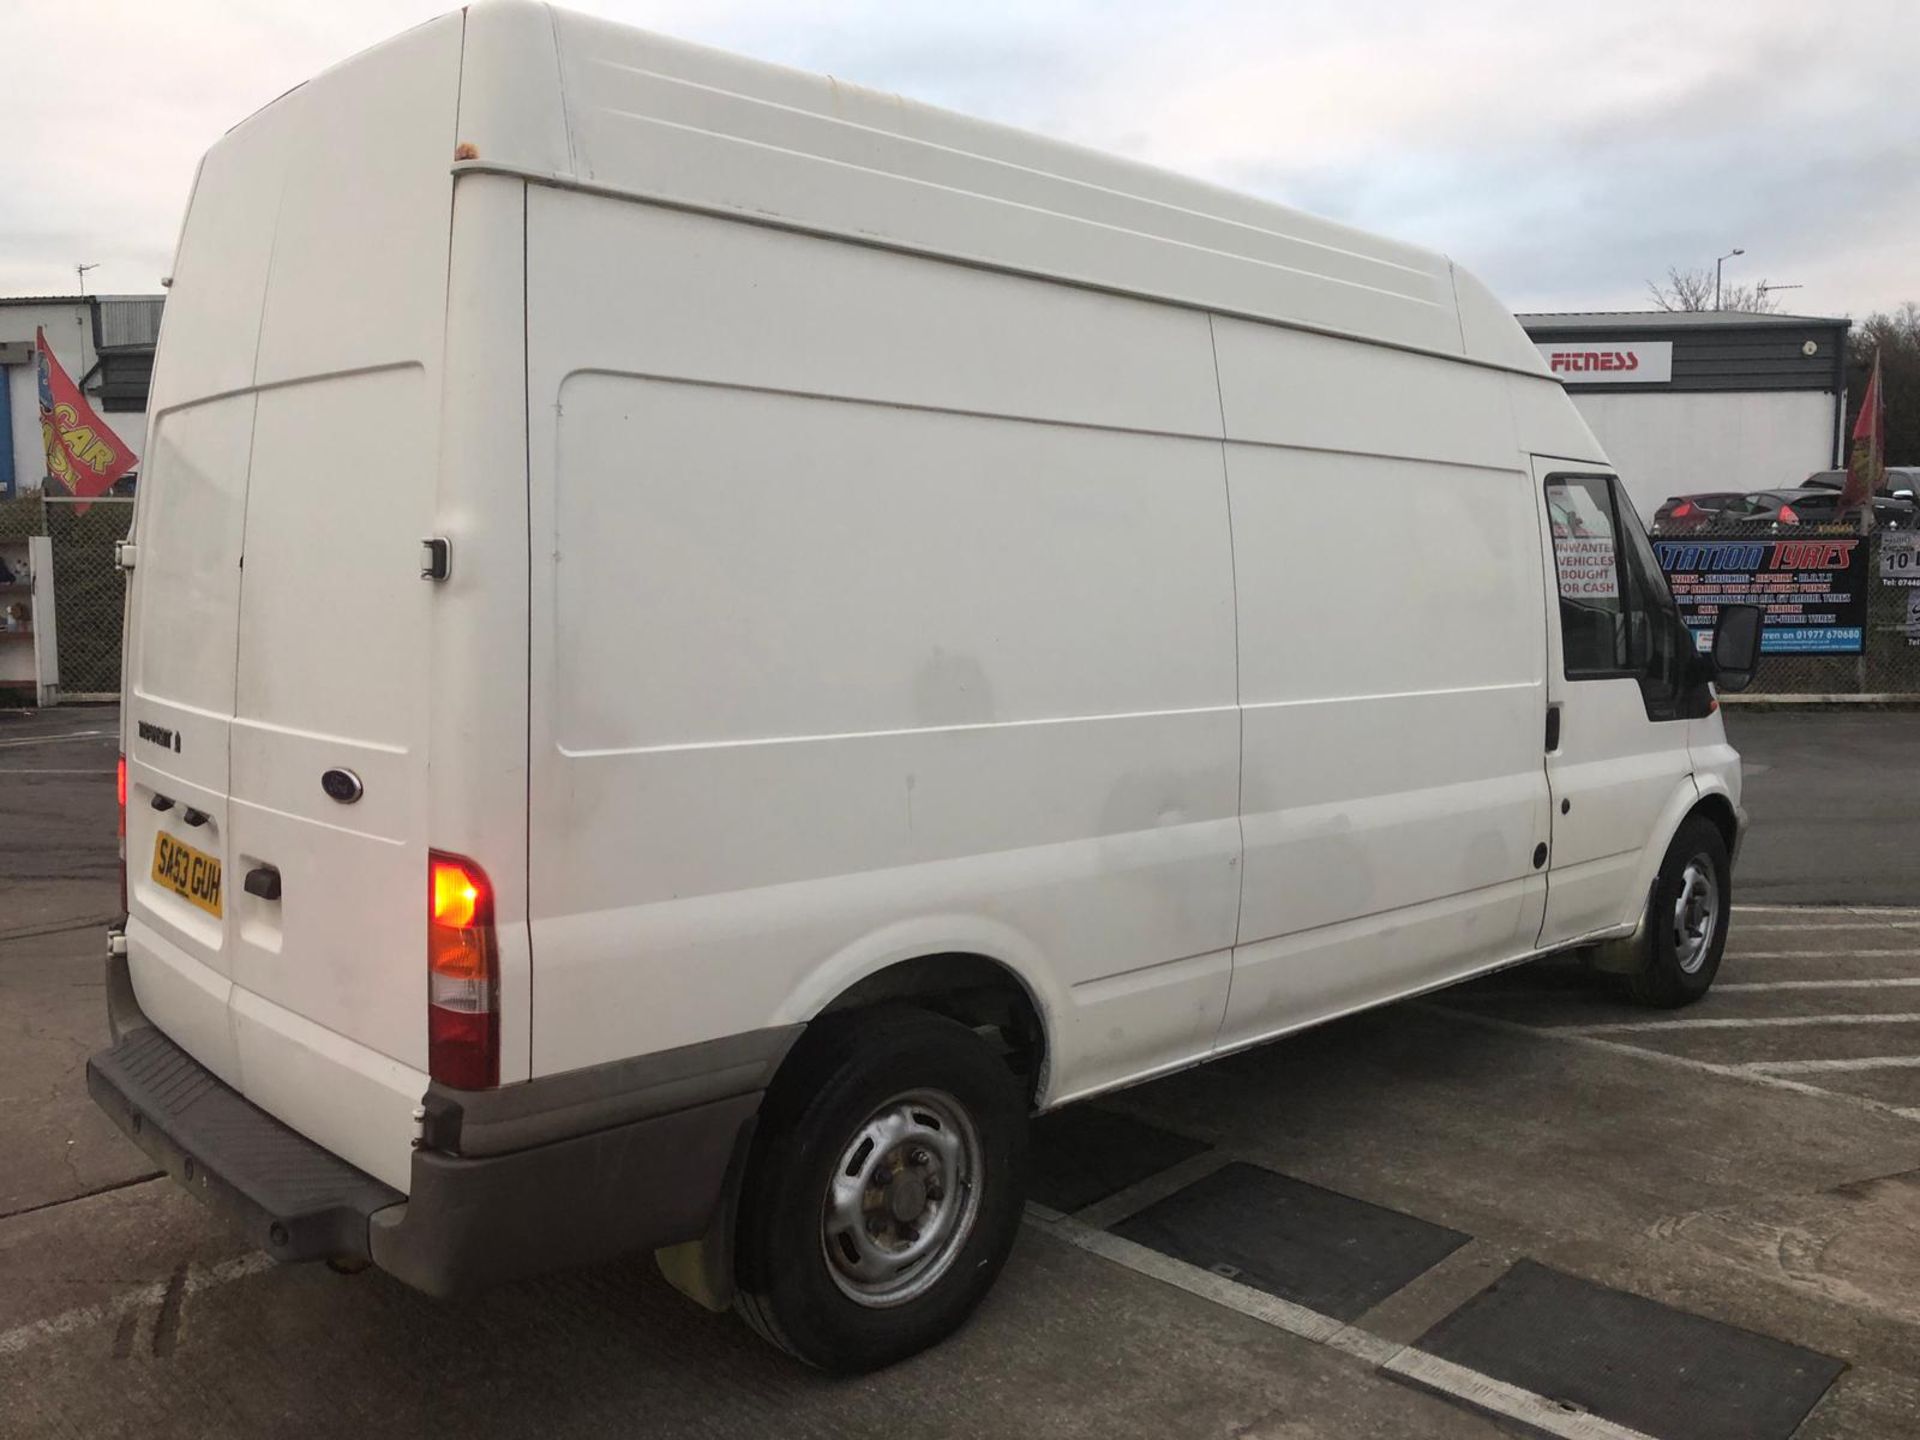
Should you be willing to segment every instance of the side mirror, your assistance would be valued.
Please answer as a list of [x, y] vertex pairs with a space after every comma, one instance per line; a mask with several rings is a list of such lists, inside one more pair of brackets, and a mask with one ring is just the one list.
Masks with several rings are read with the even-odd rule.
[[1732, 693], [1746, 689], [1753, 679], [1760, 661], [1763, 612], [1759, 607], [1747, 605], [1722, 606], [1718, 613], [1712, 644], [1712, 656], [1715, 683], [1722, 690]]

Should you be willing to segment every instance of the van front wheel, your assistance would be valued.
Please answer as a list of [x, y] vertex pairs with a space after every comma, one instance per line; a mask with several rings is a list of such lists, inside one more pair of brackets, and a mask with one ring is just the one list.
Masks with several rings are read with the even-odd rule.
[[1648, 914], [1645, 967], [1626, 978], [1630, 996], [1641, 1003], [1670, 1009], [1690, 1004], [1705, 995], [1715, 979], [1726, 940], [1731, 907], [1730, 867], [1725, 842], [1717, 826], [1697, 815], [1682, 823], [1668, 850], [1655, 884]]
[[966, 1026], [926, 1011], [888, 1007], [830, 1016], [810, 1029], [768, 1098], [743, 1189], [736, 1241], [737, 1306], [748, 1322], [768, 1340], [811, 1364], [844, 1373], [871, 1370], [906, 1357], [944, 1338], [964, 1320], [994, 1282], [1015, 1238], [1025, 1191], [1026, 1105], [1006, 1062]]

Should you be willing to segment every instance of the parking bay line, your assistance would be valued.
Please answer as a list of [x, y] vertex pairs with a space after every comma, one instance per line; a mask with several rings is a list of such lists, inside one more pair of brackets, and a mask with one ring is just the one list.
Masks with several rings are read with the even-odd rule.
[[1586, 1032], [1582, 1027], [1538, 1027], [1428, 1001], [1405, 1002], [1431, 1014], [1503, 1033], [1583, 1046], [1635, 1059], [1813, 1097], [1909, 1121], [1920, 1121], [1920, 1108], [1896, 1106], [1867, 1097], [1838, 1091], [1737, 1065], [1718, 1063], [1646, 1048]]
[[1748, 903], [1732, 906], [1733, 914], [1838, 915], [1873, 916], [1879, 915], [1900, 916], [1920, 921], [1920, 907], [1909, 906], [1808, 904]]
[[1769, 1074], [1812, 1074], [1832, 1072], [1848, 1072], [1892, 1068], [1920, 1068], [1920, 1055], [1889, 1056], [1745, 1062], [1743, 1069]]
[[1920, 988], [1920, 976], [1901, 976], [1897, 977], [1877, 977], [1718, 983], [1713, 988], [1712, 993], [1758, 993], [1784, 991], [1812, 991], [1842, 989]]
[[1070, 1218], [1030, 1208], [1027, 1221], [1037, 1229], [1127, 1269], [1215, 1303], [1301, 1339], [1351, 1354], [1384, 1372], [1487, 1413], [1512, 1419], [1564, 1440], [1652, 1440], [1643, 1433], [1584, 1412], [1572, 1412], [1548, 1398], [1386, 1338]]
[[[82, 1306], [0, 1332], [0, 1356], [11, 1355], [85, 1329], [119, 1319], [130, 1312], [163, 1303], [171, 1282], [160, 1279], [94, 1304]], [[181, 1289], [186, 1297], [274, 1268], [276, 1262], [263, 1252], [252, 1252], [206, 1267], [191, 1268]]]
[[23, 748], [38, 745], [66, 743], [82, 740], [108, 737], [112, 732], [95, 730], [43, 736], [0, 739], [0, 749]]
[[1799, 950], [1775, 951], [1733, 951], [1729, 957], [1735, 961], [1793, 959], [1815, 960], [1830, 958], [1920, 959], [1920, 949], [1912, 948], [1895, 949], [1849, 949], [1837, 951]]
[[1886, 1014], [1857, 1013], [1755, 1017], [1707, 1017], [1665, 1018], [1543, 1028], [1547, 1033], [1570, 1034], [1586, 1037], [1619, 1032], [1788, 1027], [1823, 1025], [1904, 1024], [1920, 1023], [1920, 1012], [1891, 1012]]

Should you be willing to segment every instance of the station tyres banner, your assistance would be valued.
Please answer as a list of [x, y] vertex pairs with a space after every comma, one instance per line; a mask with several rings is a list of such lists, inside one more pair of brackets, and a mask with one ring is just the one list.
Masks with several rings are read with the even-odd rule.
[[1763, 609], [1762, 654], [1849, 655], [1862, 653], [1868, 610], [1867, 542], [1859, 536], [1826, 537], [1754, 540], [1704, 540], [1654, 539], [1654, 550], [1685, 621], [1702, 651], [1709, 649], [1720, 605], [1752, 604]]

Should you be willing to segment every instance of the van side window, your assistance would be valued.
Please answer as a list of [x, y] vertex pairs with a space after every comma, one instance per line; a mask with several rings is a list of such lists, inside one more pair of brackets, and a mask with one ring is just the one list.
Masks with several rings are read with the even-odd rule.
[[1629, 597], [1629, 663], [1639, 676], [1650, 719], [1671, 718], [1684, 684], [1687, 659], [1694, 646], [1690, 633], [1680, 620], [1669, 586], [1636, 515], [1614, 481], [1617, 504], [1624, 517], [1620, 526], [1622, 564]]
[[1617, 480], [1601, 476], [1567, 476], [1548, 481], [1546, 494], [1558, 581], [1564, 666], [1568, 679], [1634, 678], [1639, 681], [1650, 720], [1677, 718], [1691, 642], [1645, 534]]
[[1558, 580], [1565, 673], [1569, 679], [1620, 675], [1629, 671], [1629, 629], [1614, 522], [1614, 510], [1609, 484], [1600, 476], [1564, 477], [1547, 482], [1546, 495]]

